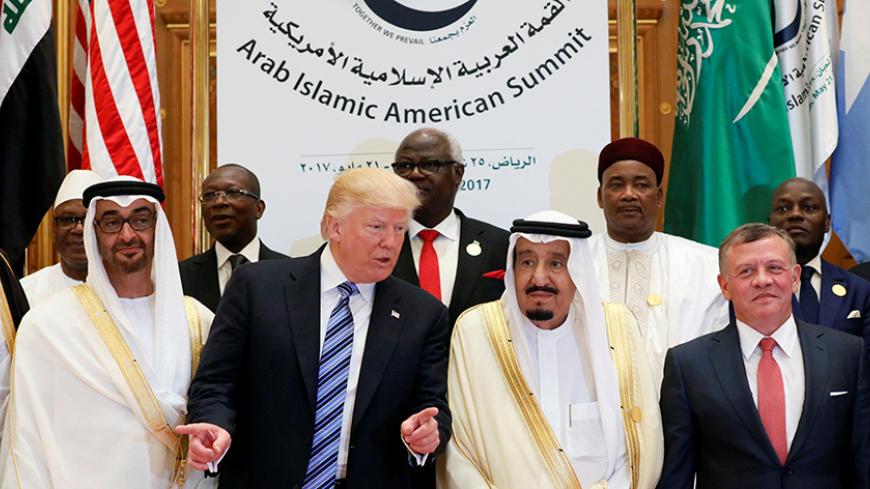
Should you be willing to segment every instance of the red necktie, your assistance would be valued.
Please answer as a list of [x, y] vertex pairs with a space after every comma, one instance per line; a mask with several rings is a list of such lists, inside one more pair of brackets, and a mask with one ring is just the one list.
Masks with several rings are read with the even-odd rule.
[[777, 344], [773, 338], [765, 337], [759, 342], [762, 350], [762, 356], [758, 366], [757, 386], [758, 390], [758, 411], [771, 443], [782, 465], [785, 464], [788, 451], [787, 442], [785, 400], [784, 385], [780, 369], [772, 354], [772, 350]]
[[420, 256], [419, 271], [419, 277], [420, 287], [430, 293], [438, 299], [441, 300], [440, 276], [438, 258], [432, 242], [439, 236], [439, 232], [435, 230], [427, 230], [419, 231], [418, 235], [423, 241], [423, 245]]

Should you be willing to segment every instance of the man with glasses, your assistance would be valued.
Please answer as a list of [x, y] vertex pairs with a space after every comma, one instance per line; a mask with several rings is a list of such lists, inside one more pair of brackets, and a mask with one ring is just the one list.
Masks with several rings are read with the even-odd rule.
[[228, 164], [217, 168], [203, 181], [200, 199], [202, 206], [202, 217], [209, 232], [217, 242], [205, 252], [182, 261], [180, 265], [182, 283], [185, 293], [197, 299], [215, 312], [228, 280], [237, 266], [267, 259], [287, 258], [283, 254], [272, 251], [257, 238], [257, 222], [264, 212], [266, 204], [260, 197], [260, 184], [255, 174], [241, 165]]
[[501, 296], [505, 286], [500, 279], [484, 278], [485, 273], [504, 269], [509, 233], [487, 223], [467, 217], [453, 205], [465, 170], [460, 144], [450, 135], [434, 128], [421, 128], [409, 134], [400, 144], [392, 166], [395, 173], [415, 184], [422, 202], [415, 212], [393, 274], [429, 292], [448, 306], [452, 325], [464, 310], [481, 303], [496, 300]]
[[82, 193], [88, 187], [103, 180], [95, 173], [88, 170], [73, 170], [65, 178], [58, 191], [53, 208], [54, 225], [53, 230], [53, 240], [55, 248], [60, 256], [60, 262], [41, 269], [23, 278], [21, 283], [30, 305], [35, 306], [56, 293], [84, 282], [87, 274], [87, 263], [83, 241], [83, 224], [86, 210], [82, 202]]
[[213, 486], [200, 472], [188, 473], [183, 463], [186, 446], [172, 428], [184, 422], [187, 390], [213, 314], [192, 298], [183, 298], [172, 234], [160, 204], [164, 198], [162, 188], [131, 177], [116, 177], [86, 188], [82, 199], [87, 211], [84, 223], [84, 245], [89, 264], [86, 282], [53, 295], [35, 307], [24, 318], [16, 340], [8, 418], [0, 451], [0, 488], [75, 488], [80, 487], [146, 489]]

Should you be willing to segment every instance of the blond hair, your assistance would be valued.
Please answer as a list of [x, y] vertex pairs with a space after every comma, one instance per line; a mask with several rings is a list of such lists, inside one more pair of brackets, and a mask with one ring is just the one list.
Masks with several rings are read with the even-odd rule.
[[396, 175], [392, 171], [376, 168], [356, 168], [344, 172], [338, 175], [328, 194], [320, 226], [322, 238], [327, 239], [326, 222], [328, 215], [336, 219], [344, 219], [354, 208], [365, 207], [399, 209], [406, 210], [410, 215], [420, 204], [416, 186], [409, 181]]
[[721, 242], [718, 253], [719, 267], [720, 274], [726, 276], [727, 260], [727, 253], [734, 245], [754, 242], [774, 236], [781, 238], [787, 245], [790, 251], [790, 264], [793, 265], [797, 263], [794, 242], [788, 233], [779, 228], [767, 224], [759, 223], [748, 223], [738, 227], [734, 230]]

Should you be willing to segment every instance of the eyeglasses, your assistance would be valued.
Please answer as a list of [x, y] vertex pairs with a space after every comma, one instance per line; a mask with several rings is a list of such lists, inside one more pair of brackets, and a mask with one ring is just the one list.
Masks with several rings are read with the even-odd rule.
[[223, 197], [230, 201], [239, 201], [246, 197], [249, 197], [255, 200], [260, 200], [260, 196], [258, 195], [243, 189], [231, 189], [227, 190], [222, 190], [203, 193], [198, 200], [203, 203], [211, 203], [216, 201], [220, 198]]
[[62, 230], [67, 231], [74, 229], [78, 224], [84, 224], [85, 216], [57, 216], [59, 217], [54, 217], [54, 221], [57, 227]]
[[94, 224], [104, 233], [109, 234], [116, 234], [120, 232], [125, 224], [129, 224], [132, 229], [136, 231], [143, 231], [152, 228], [156, 221], [156, 214], [151, 212], [141, 212], [133, 215], [127, 218], [123, 218], [118, 215], [107, 216], [100, 220], [94, 220]]
[[419, 163], [405, 162], [394, 162], [391, 166], [396, 174], [400, 176], [406, 176], [411, 174], [415, 168], [423, 175], [430, 176], [436, 174], [442, 167], [454, 164], [458, 164], [458, 162], [454, 160], [428, 160]]

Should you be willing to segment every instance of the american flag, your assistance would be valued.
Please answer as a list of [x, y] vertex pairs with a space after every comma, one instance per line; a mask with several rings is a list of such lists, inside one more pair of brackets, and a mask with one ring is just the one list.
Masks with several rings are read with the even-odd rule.
[[159, 113], [159, 92], [157, 77], [153, 0], [78, 0], [71, 87], [68, 153], [68, 169], [89, 168], [103, 176], [130, 175], [162, 186], [162, 144]]

